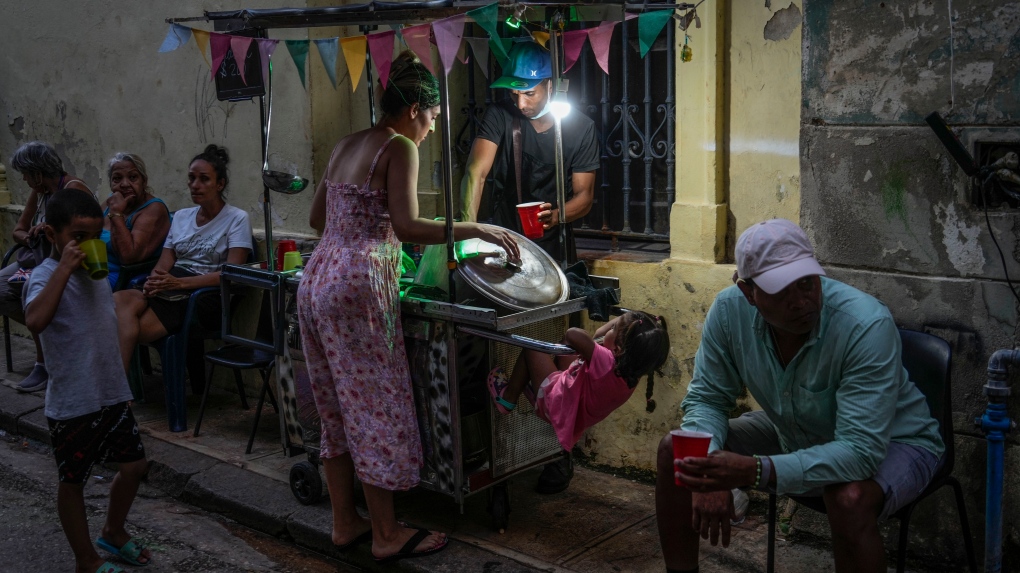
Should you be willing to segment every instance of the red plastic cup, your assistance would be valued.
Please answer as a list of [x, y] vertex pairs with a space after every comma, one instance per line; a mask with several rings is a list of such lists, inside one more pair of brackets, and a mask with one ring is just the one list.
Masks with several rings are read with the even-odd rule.
[[276, 270], [278, 271], [284, 269], [284, 256], [286, 252], [297, 251], [297, 245], [295, 240], [281, 240], [277, 242], [276, 255]]
[[544, 235], [544, 229], [542, 224], [537, 217], [541, 209], [542, 202], [533, 202], [531, 203], [518, 204], [517, 208], [521, 222], [524, 235], [530, 239], [541, 239]]
[[[708, 449], [712, 438], [712, 434], [706, 432], [694, 431], [674, 430], [671, 431], [674, 459], [682, 459], [688, 457], [706, 457], [708, 453]], [[675, 484], [679, 486], [686, 487], [679, 477], [675, 477]], [[679, 469], [677, 468], [674, 473], [678, 473]]]

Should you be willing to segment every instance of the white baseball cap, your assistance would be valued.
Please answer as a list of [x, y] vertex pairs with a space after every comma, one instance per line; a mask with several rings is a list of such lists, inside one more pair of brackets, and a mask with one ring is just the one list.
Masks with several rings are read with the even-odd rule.
[[775, 294], [794, 282], [807, 276], [826, 274], [815, 258], [813, 248], [805, 232], [796, 224], [789, 220], [777, 218], [761, 222], [752, 226], [743, 232], [737, 242], [735, 252], [738, 279], [750, 279], [766, 293]]

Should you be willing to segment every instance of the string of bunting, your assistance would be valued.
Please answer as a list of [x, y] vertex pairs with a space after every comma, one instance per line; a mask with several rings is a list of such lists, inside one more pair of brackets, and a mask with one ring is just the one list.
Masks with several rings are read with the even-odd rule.
[[[352, 91], [356, 90], [364, 70], [366, 51], [370, 54], [383, 87], [387, 85], [395, 47], [400, 41], [416, 54], [434, 75], [437, 71], [432, 45], [436, 46], [442, 71], [448, 76], [456, 59], [467, 65], [470, 60], [469, 49], [483, 74], [488, 77], [487, 63], [490, 51], [501, 65], [506, 61], [513, 39], [500, 37], [497, 30], [499, 19], [499, 4], [494, 3], [465, 13], [423, 24], [401, 27], [360, 36], [306, 40], [283, 40], [288, 52], [297, 69], [301, 83], [305, 86], [306, 69], [310, 43], [314, 44], [333, 87], [337, 85], [337, 55], [342, 52], [351, 80]], [[256, 38], [204, 31], [172, 23], [158, 52], [163, 53], [173, 51], [186, 44], [193, 38], [210, 70], [211, 80], [228, 54], [248, 54], [252, 43], [256, 41], [261, 59], [263, 82], [268, 77], [268, 63], [280, 40]], [[618, 21], [602, 21], [598, 26], [564, 32], [564, 73], [579, 60], [584, 45], [588, 42], [598, 64], [609, 75], [609, 53], [612, 36]], [[626, 20], [638, 18], [639, 42], [642, 59], [646, 55], [668, 21], [675, 16], [672, 9], [625, 15]], [[474, 21], [488, 34], [488, 38], [464, 37], [466, 18]], [[592, 20], [599, 13], [583, 13], [579, 6], [571, 15], [572, 20]], [[536, 31], [530, 34], [544, 46], [549, 33]], [[243, 65], [237, 64], [243, 83], [248, 84]]]

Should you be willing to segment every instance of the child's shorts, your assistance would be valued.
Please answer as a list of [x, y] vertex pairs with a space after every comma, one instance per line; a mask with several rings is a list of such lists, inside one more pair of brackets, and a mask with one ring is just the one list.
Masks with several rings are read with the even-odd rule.
[[535, 413], [537, 417], [547, 422], [552, 423], [547, 410], [547, 403], [546, 399], [548, 389], [553, 383], [551, 374], [541, 384], [534, 398], [533, 403]]
[[57, 463], [60, 483], [82, 484], [88, 479], [94, 465], [108, 460], [119, 463], [127, 463], [145, 459], [145, 454], [137, 425], [127, 401], [102, 408], [98, 411], [66, 420], [55, 420], [47, 418], [53, 450]]

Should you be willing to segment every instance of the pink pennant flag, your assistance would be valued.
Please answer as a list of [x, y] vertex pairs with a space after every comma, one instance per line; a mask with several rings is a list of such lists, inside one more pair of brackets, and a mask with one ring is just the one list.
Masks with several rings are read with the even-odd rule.
[[433, 65], [430, 39], [431, 33], [431, 25], [428, 23], [403, 28], [402, 33], [405, 43], [421, 60], [426, 67], [435, 75], [434, 63]]
[[464, 24], [464, 14], [460, 14], [452, 17], [434, 21], [432, 25], [436, 40], [441, 61], [443, 65], [445, 74], [449, 74], [460, 47], [463, 34]]
[[613, 21], [606, 21], [601, 23], [598, 27], [588, 29], [589, 40], [597, 61], [599, 65], [608, 76], [609, 72], [609, 54], [612, 36], [617, 22]]
[[625, 13], [625, 21], [628, 21], [639, 16], [638, 14], [630, 13]]
[[241, 76], [242, 82], [247, 85], [245, 74], [246, 60], [249, 48], [253, 38], [241, 36], [230, 36], [230, 47]]
[[581, 51], [588, 36], [588, 30], [584, 29], [566, 32], [563, 34], [564, 58], [564, 68], [563, 73], [569, 71], [579, 58]]
[[393, 56], [395, 31], [389, 30], [381, 32], [367, 35], [367, 40], [370, 53], [378, 74], [382, 86], [385, 91], [387, 85]]
[[230, 45], [230, 36], [225, 34], [210, 33], [210, 43], [212, 59], [211, 70], [211, 74], [210, 78], [213, 79], [218, 71]]
[[278, 44], [279, 40], [267, 39], [256, 39], [259, 51], [262, 70], [263, 85], [268, 85], [269, 79], [270, 59]]

